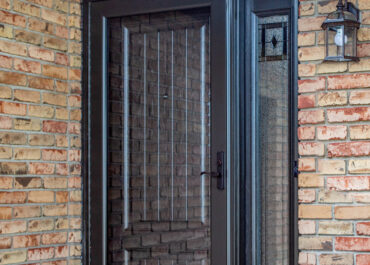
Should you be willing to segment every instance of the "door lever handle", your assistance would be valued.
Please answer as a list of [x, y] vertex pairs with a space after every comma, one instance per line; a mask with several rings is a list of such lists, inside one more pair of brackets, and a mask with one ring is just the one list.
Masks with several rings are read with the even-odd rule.
[[217, 172], [206, 172], [204, 171], [200, 173], [200, 176], [204, 175], [208, 175], [212, 177], [216, 177], [217, 179], [217, 188], [220, 190], [224, 190], [225, 186], [225, 168], [224, 157], [224, 153], [222, 150], [221, 152], [217, 152]]
[[219, 173], [215, 172], [208, 172], [204, 171], [200, 173], [200, 176], [204, 175], [208, 175], [212, 177], [218, 177], [219, 175]]

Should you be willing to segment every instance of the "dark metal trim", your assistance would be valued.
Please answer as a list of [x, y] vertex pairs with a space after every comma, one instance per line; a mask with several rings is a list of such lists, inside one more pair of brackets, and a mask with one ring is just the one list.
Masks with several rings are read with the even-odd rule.
[[212, 5], [212, 2], [218, 2], [213, 0], [179, 0], [175, 1], [171, 0], [138, 0], [132, 1], [112, 0], [107, 1], [100, 1], [92, 3], [93, 8], [97, 10], [100, 14], [102, 16], [109, 18], [143, 14], [161, 12], [195, 8], [208, 7]]
[[[211, 141], [212, 165], [217, 165], [216, 157], [218, 151], [224, 151], [227, 158], [226, 161], [228, 168], [226, 175], [227, 184], [231, 181], [232, 175], [229, 175], [232, 170], [232, 165], [228, 160], [229, 155], [227, 145], [228, 139], [227, 130], [228, 126], [227, 122], [228, 116], [227, 112], [228, 108], [227, 104], [228, 94], [230, 87], [228, 72], [228, 51], [230, 39], [228, 33], [228, 13], [230, 10], [226, 0], [214, 0], [211, 4], [211, 83], [212, 90], [211, 95], [212, 99], [211, 110], [211, 123], [212, 137]], [[228, 264], [228, 246], [231, 242], [228, 239], [228, 196], [228, 192], [232, 193], [232, 187], [227, 186], [226, 191], [217, 190], [217, 183], [212, 182], [211, 187], [211, 231], [217, 231], [217, 233], [211, 233], [211, 243], [212, 247], [211, 256], [211, 262], [214, 264]]]
[[233, 60], [231, 65], [232, 69], [232, 87], [231, 102], [232, 106], [231, 111], [232, 115], [231, 126], [232, 135], [231, 144], [231, 160], [234, 165], [232, 167], [233, 185], [235, 193], [232, 198], [233, 216], [232, 224], [233, 226], [231, 230], [233, 243], [233, 258], [230, 264], [245, 264], [245, 237], [244, 237], [246, 225], [246, 215], [244, 202], [246, 193], [245, 188], [245, 176], [242, 174], [245, 167], [243, 156], [245, 155], [244, 148], [245, 139], [244, 130], [245, 118], [243, 111], [245, 107], [244, 96], [245, 91], [244, 87], [244, 67], [245, 63], [244, 42], [245, 14], [244, 10], [246, 1], [238, 0], [233, 0], [232, 5], [232, 11], [234, 23], [232, 26], [231, 45], [231, 52]]
[[347, 62], [352, 61], [359, 62], [360, 60], [360, 58], [359, 57], [347, 56], [328, 56], [326, 57], [325, 57], [324, 61], [342, 62]]
[[291, 169], [290, 176], [291, 174], [290, 191], [290, 218], [291, 222], [290, 229], [290, 264], [293, 265], [298, 264], [298, 192], [298, 180], [295, 176], [294, 166], [298, 163], [298, 91], [298, 15], [298, 1], [291, 0], [293, 3], [290, 11], [291, 29], [291, 83], [290, 102], [291, 106], [290, 125], [290, 159]]
[[89, 163], [89, 167], [87, 171], [87, 176], [89, 183], [88, 209], [89, 213], [89, 229], [88, 233], [89, 237], [89, 251], [88, 264], [106, 264], [105, 254], [106, 248], [106, 221], [105, 208], [106, 210], [105, 199], [106, 187], [105, 182], [107, 174], [106, 169], [107, 154], [106, 145], [106, 126], [103, 126], [107, 119], [105, 82], [105, 77], [103, 74], [104, 68], [104, 63], [107, 57], [105, 53], [105, 47], [107, 39], [105, 36], [105, 24], [106, 18], [99, 13], [90, 3], [90, 18], [89, 53], [89, 84], [88, 88], [89, 98], [89, 108], [88, 112], [89, 132], [88, 136], [89, 140], [89, 151], [88, 155]]
[[83, 197], [82, 228], [83, 232], [82, 251], [82, 260], [83, 264], [88, 264], [89, 250], [89, 210], [88, 201], [89, 193], [89, 180], [87, 176], [88, 174], [89, 161], [88, 158], [89, 149], [88, 134], [89, 136], [88, 127], [89, 122], [88, 111], [88, 101], [89, 103], [88, 95], [89, 95], [87, 90], [88, 86], [88, 64], [85, 62], [88, 62], [88, 47], [89, 43], [88, 39], [89, 31], [89, 1], [83, 1], [82, 9], [83, 17], [83, 37], [82, 56], [83, 62], [82, 73], [82, 113], [81, 132], [82, 154], [82, 175], [83, 179], [82, 183]]
[[240, 127], [240, 183], [240, 238], [240, 264], [251, 265], [251, 261], [253, 260], [252, 221], [252, 207], [251, 203], [252, 199], [252, 184], [251, 180], [252, 158], [251, 140], [252, 134], [252, 130], [249, 117], [252, 117], [251, 100], [252, 96], [250, 86], [252, 78], [252, 55], [251, 51], [252, 47], [251, 29], [252, 17], [252, 11], [253, 5], [252, 1], [239, 1], [241, 17], [239, 23], [240, 46], [239, 51], [240, 60], [239, 61], [240, 72], [239, 76], [240, 82]]

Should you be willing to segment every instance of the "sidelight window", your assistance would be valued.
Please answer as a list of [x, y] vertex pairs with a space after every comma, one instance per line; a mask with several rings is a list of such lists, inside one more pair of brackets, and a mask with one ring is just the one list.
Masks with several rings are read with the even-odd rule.
[[289, 151], [290, 141], [290, 128], [289, 124], [290, 106], [289, 102], [290, 72], [289, 35], [289, 17], [285, 15], [257, 18], [258, 30], [256, 64], [256, 84], [254, 90], [254, 149], [255, 159], [254, 168], [255, 194], [254, 198], [255, 216], [255, 242], [256, 246], [255, 257], [255, 264], [268, 265], [274, 264], [279, 265], [289, 265], [290, 190], [290, 176], [289, 167], [290, 155]]

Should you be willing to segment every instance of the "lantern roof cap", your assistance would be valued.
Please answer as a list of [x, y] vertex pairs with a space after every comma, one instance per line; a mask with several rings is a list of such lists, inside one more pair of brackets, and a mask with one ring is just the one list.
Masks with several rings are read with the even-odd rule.
[[342, 25], [346, 25], [359, 27], [360, 26], [360, 22], [358, 21], [357, 16], [344, 7], [345, 8], [337, 8], [337, 10], [329, 14], [326, 19], [323, 23], [322, 26], [324, 29], [329, 26]]

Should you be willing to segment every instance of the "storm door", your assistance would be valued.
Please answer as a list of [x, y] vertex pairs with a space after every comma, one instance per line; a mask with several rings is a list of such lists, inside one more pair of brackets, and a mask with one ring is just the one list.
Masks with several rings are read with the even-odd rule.
[[108, 260], [110, 264], [209, 264], [210, 252], [210, 175], [200, 173], [210, 171], [211, 106], [209, 44], [209, 15], [207, 9], [194, 11], [184, 11], [125, 17], [110, 20], [109, 112], [108, 173]]
[[[212, 14], [210, 6], [164, 11], [159, 11], [108, 17], [102, 23], [106, 40], [101, 48], [106, 52], [102, 58], [105, 69], [103, 73], [103, 94], [91, 91], [95, 100], [106, 102], [100, 107], [104, 109], [102, 138], [105, 143], [102, 147], [103, 164], [101, 168], [93, 163], [99, 159], [91, 160], [91, 167], [102, 171], [101, 190], [97, 186], [101, 176], [92, 170], [95, 185], [92, 189], [90, 201], [96, 201], [98, 209], [91, 205], [92, 216], [98, 220], [91, 220], [91, 247], [101, 251], [100, 262], [94, 260], [94, 251], [90, 250], [91, 264], [160, 265], [227, 265], [227, 208], [226, 195], [228, 191], [226, 167], [226, 98], [226, 88], [222, 65], [223, 59], [213, 59], [216, 51], [220, 51], [224, 45], [214, 45], [212, 35]], [[91, 147], [98, 152], [100, 142], [92, 143]], [[100, 236], [94, 234], [94, 229], [101, 234], [102, 243], [97, 242]], [[95, 199], [94, 189], [100, 197], [104, 200]], [[92, 108], [92, 114], [100, 111]], [[213, 61], [221, 64], [214, 66]]]

